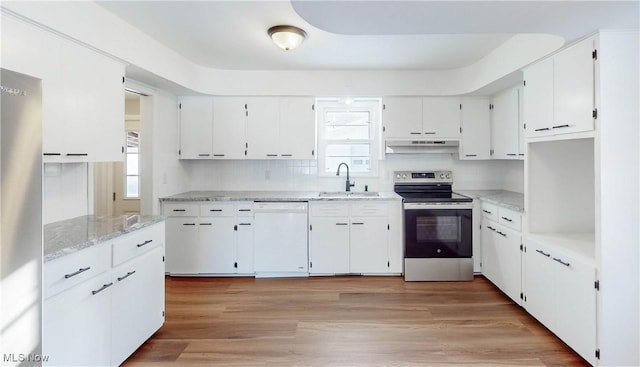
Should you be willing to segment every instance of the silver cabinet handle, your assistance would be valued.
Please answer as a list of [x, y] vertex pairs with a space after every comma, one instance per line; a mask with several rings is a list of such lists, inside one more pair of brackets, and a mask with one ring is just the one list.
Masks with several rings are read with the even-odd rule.
[[134, 271], [129, 272], [125, 275], [121, 277], [118, 277], [117, 280], [120, 281], [121, 281], [127, 278], [135, 273], [136, 273], [135, 269]]
[[101, 292], [109, 287], [113, 285], [113, 282], [106, 284], [104, 284], [100, 289], [92, 291], [92, 295], [95, 295]]
[[82, 273], [89, 270], [92, 267], [88, 267], [84, 268], [80, 268], [78, 271], [68, 274], [65, 275], [64, 278], [67, 279]]
[[570, 265], [570, 263], [565, 262], [558, 258], [553, 258], [554, 261], [561, 263], [561, 264], [566, 266], [569, 267]]
[[147, 240], [142, 243], [135, 245], [139, 248], [144, 246], [152, 242], [154, 240]]
[[547, 257], [550, 257], [550, 254], [544, 252], [544, 251], [537, 249], [536, 248], [536, 252], [537, 252]]

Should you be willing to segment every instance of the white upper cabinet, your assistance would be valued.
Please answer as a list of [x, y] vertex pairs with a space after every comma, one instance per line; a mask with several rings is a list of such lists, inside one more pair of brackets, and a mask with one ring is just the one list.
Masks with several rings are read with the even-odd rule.
[[524, 120], [528, 138], [590, 131], [594, 130], [594, 93], [595, 53], [597, 41], [594, 37], [578, 43], [548, 59], [531, 66], [524, 71], [525, 80], [524, 99]]
[[122, 161], [124, 157], [124, 67], [121, 63], [86, 48], [71, 41], [54, 39], [58, 47], [51, 46], [48, 51], [54, 51], [41, 57], [48, 65], [43, 72], [43, 150], [45, 162], [81, 162]]
[[460, 149], [460, 159], [475, 160], [490, 159], [490, 100], [486, 97], [466, 97], [462, 99], [462, 114], [461, 121], [462, 127]]
[[279, 141], [280, 151], [280, 157], [287, 159], [315, 159], [315, 120], [314, 97], [282, 97], [280, 100], [280, 125], [279, 129], [280, 133]]
[[506, 90], [494, 96], [492, 106], [492, 115], [491, 138], [493, 154], [493, 159], [518, 159], [520, 147], [519, 140], [520, 131], [519, 127], [519, 88], [515, 87]]
[[456, 97], [390, 97], [383, 100], [383, 133], [385, 138], [405, 138], [414, 139], [418, 138], [427, 139], [452, 138], [456, 139], [460, 138], [460, 98]]
[[248, 112], [247, 121], [247, 128], [248, 134], [247, 138], [248, 146], [248, 158], [253, 159], [259, 159], [278, 158], [280, 153], [279, 144], [280, 133], [279, 128], [280, 110], [278, 97], [252, 97], [246, 99]]
[[428, 97], [423, 99], [422, 116], [422, 132], [425, 137], [444, 138], [460, 138], [460, 125], [461, 113], [460, 98], [456, 97]]
[[246, 120], [247, 110], [245, 98], [241, 97], [214, 97], [213, 104], [213, 142], [212, 157], [215, 159], [244, 159], [246, 155], [246, 143]]
[[181, 99], [180, 104], [180, 159], [210, 159], [212, 156], [213, 126], [213, 99], [210, 97], [186, 97]]
[[385, 138], [396, 138], [417, 137], [422, 136], [422, 98], [416, 97], [390, 97], [384, 99], [382, 116], [383, 124], [383, 134]]

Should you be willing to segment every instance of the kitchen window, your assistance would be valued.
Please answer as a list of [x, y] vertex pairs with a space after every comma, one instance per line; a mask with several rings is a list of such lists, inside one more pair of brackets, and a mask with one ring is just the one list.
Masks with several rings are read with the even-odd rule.
[[125, 198], [130, 199], [138, 199], [140, 196], [140, 180], [139, 161], [140, 163], [139, 139], [140, 131], [126, 131], [126, 146], [125, 169]]
[[335, 174], [340, 163], [345, 162], [349, 165], [350, 171], [354, 176], [372, 176], [377, 174], [377, 169], [379, 145], [379, 135], [381, 99], [318, 99], [316, 105], [318, 106], [317, 123], [318, 128], [319, 174], [327, 176]]

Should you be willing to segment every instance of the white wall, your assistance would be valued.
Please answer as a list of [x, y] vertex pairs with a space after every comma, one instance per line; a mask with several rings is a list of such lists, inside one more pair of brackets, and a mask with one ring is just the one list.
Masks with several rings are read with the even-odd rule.
[[524, 161], [518, 160], [508, 160], [503, 162], [504, 173], [502, 185], [500, 187], [505, 190], [512, 191], [520, 193], [524, 193]]
[[43, 223], [45, 224], [88, 214], [89, 203], [88, 200], [88, 165], [85, 163], [67, 163], [63, 164], [55, 163], [46, 163], [44, 166], [44, 178]]

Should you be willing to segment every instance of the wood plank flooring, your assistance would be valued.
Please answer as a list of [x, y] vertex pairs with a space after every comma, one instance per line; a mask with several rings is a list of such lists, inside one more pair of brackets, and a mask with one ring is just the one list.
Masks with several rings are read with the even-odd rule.
[[125, 362], [125, 366], [422, 366], [460, 365], [487, 366], [582, 366], [588, 364], [521, 308], [512, 302], [483, 277], [476, 277], [473, 282], [406, 282], [400, 277], [320, 277], [292, 279], [218, 278], [166, 278], [166, 324]]

